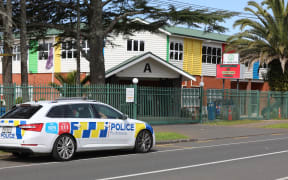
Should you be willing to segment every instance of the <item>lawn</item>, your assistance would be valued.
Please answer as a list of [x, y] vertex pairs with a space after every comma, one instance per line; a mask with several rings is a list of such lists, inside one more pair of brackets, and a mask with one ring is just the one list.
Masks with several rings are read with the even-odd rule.
[[226, 121], [222, 120], [221, 121], [207, 122], [203, 124], [214, 125], [237, 125], [246, 124], [257, 123], [264, 122], [261, 120], [224, 120]]
[[275, 124], [263, 126], [263, 128], [288, 128], [288, 123], [282, 123], [278, 124]]
[[156, 141], [174, 140], [184, 139], [188, 139], [190, 138], [182, 134], [171, 132], [157, 132], [155, 133]]

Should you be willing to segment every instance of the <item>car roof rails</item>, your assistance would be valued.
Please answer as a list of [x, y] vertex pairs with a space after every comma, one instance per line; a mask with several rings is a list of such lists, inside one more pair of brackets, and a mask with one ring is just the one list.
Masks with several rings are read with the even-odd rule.
[[62, 101], [69, 100], [67, 101], [72, 100], [88, 100], [87, 97], [63, 97], [55, 99], [55, 101]]

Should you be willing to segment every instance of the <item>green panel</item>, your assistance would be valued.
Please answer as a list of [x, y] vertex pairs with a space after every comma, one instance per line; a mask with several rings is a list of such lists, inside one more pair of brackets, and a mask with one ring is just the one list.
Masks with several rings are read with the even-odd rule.
[[29, 72], [32, 73], [38, 73], [38, 51], [37, 53], [38, 42], [36, 41], [30, 41], [29, 56]]
[[169, 49], [170, 51], [170, 38], [167, 34], [167, 54], [166, 58], [167, 62], [169, 62], [170, 56]]

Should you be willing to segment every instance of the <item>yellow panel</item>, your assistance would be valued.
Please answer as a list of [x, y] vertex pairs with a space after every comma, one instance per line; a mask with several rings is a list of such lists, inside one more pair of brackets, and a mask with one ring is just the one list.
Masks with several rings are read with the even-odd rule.
[[98, 138], [100, 135], [100, 130], [104, 130], [105, 129], [104, 124], [104, 122], [97, 122], [96, 129], [97, 130], [91, 130], [91, 136], [89, 137], [94, 138]]
[[146, 126], [144, 123], [136, 123], [135, 137], [136, 138], [139, 132], [147, 127]]
[[193, 75], [201, 75], [202, 71], [202, 41], [189, 39], [184, 39], [184, 57], [183, 66], [183, 70]]
[[197, 75], [201, 75], [202, 73], [202, 41], [197, 40], [193, 40], [193, 60], [192, 73], [190, 74]]
[[[55, 51], [54, 62], [54, 72], [61, 72], [61, 46], [59, 43], [56, 47], [55, 45], [55, 49], [54, 53]], [[60, 40], [59, 36], [58, 38], [57, 36], [55, 39], [56, 42], [59, 42]]]

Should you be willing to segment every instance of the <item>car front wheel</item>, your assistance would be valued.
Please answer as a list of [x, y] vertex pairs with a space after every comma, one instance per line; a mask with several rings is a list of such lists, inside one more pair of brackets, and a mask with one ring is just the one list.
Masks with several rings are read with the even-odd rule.
[[69, 135], [65, 134], [60, 136], [56, 139], [56, 140], [54, 144], [53, 150], [52, 155], [53, 153], [53, 156], [56, 160], [65, 161], [71, 160], [75, 153], [76, 147], [74, 139]]
[[144, 130], [142, 131], [138, 134], [138, 135], [136, 139], [135, 146], [135, 151], [138, 153], [145, 153], [149, 151], [152, 147], [153, 139], [151, 134], [148, 130]]

